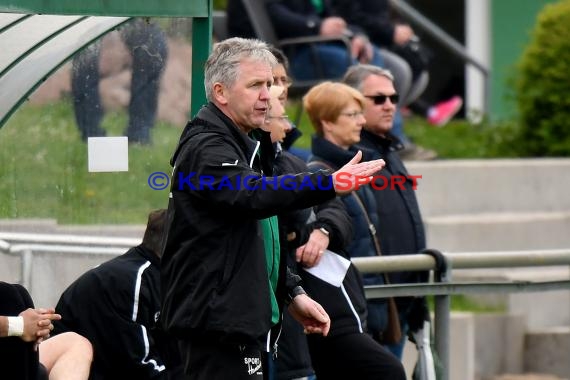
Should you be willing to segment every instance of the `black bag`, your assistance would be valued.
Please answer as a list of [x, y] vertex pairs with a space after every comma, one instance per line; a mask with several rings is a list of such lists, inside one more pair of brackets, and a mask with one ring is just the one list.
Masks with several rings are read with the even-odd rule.
[[421, 42], [418, 37], [413, 37], [405, 45], [396, 45], [392, 47], [392, 51], [404, 59], [409, 65], [412, 71], [413, 80], [416, 80], [423, 71], [427, 70], [429, 64], [433, 55], [432, 51], [423, 44]]

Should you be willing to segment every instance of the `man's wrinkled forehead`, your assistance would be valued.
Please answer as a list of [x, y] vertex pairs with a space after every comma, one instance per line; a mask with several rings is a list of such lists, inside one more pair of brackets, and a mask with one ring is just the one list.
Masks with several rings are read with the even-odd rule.
[[233, 80], [237, 80], [238, 78], [247, 80], [256, 81], [266, 81], [271, 84], [273, 84], [273, 80], [272, 67], [268, 61], [261, 59], [243, 58], [240, 63], [236, 72], [237, 76]]

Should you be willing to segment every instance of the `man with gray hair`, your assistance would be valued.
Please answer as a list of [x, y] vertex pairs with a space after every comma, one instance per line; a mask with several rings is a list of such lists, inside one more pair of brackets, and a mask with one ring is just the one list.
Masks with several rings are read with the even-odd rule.
[[334, 198], [337, 193], [346, 193], [370, 179], [370, 175], [383, 167], [383, 160], [358, 163], [362, 154], [358, 154], [338, 172], [303, 173], [272, 178], [273, 150], [269, 134], [260, 130], [265, 120], [270, 97], [269, 90], [273, 82], [272, 68], [277, 61], [263, 41], [232, 38], [217, 43], [205, 65], [205, 83], [208, 102], [186, 126], [171, 162], [174, 168], [169, 203], [161, 270], [162, 298], [161, 322], [166, 331], [179, 339], [188, 379], [260, 379], [268, 376], [266, 357], [270, 350], [277, 354], [278, 326], [284, 300], [288, 301], [291, 314], [302, 324], [306, 332], [327, 335], [331, 321], [320, 305], [307, 296], [299, 284], [299, 278], [291, 274], [281, 258], [276, 215], [289, 210], [309, 207]]
[[[366, 98], [363, 111], [366, 122], [362, 129], [360, 145], [375, 152], [377, 156], [386, 162], [386, 167], [372, 184], [377, 203], [379, 224], [377, 232], [379, 239], [382, 256], [418, 253], [426, 248], [424, 227], [415, 193], [417, 183], [415, 178], [410, 176], [397, 152], [398, 139], [390, 133], [392, 128], [394, 115], [399, 96], [394, 87], [392, 74], [386, 70], [375, 66], [359, 64], [349, 68], [343, 79], [345, 83], [359, 90]], [[425, 297], [400, 297], [396, 299], [402, 333], [401, 341], [386, 347], [401, 359], [407, 330], [416, 331], [423, 327], [423, 321], [430, 318]], [[370, 333], [382, 343], [382, 333], [386, 326], [386, 303], [384, 299], [368, 300], [368, 328]], [[392, 284], [426, 282], [428, 272], [399, 272], [387, 275]]]

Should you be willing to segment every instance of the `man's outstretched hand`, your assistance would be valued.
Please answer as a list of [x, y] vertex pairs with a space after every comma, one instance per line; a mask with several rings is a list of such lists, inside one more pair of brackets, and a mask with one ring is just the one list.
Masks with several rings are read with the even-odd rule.
[[361, 186], [369, 183], [372, 179], [373, 174], [381, 170], [385, 165], [384, 160], [380, 159], [363, 162], [359, 162], [362, 158], [362, 152], [358, 151], [357, 153], [348, 163], [332, 174], [334, 188], [337, 194], [342, 195], [347, 194], [359, 188]]
[[319, 303], [318, 303], [305, 294], [300, 294], [294, 298], [289, 306], [289, 311], [296, 320], [303, 325], [305, 333], [308, 334], [316, 333], [325, 336], [328, 334], [330, 327], [330, 319], [328, 315]]

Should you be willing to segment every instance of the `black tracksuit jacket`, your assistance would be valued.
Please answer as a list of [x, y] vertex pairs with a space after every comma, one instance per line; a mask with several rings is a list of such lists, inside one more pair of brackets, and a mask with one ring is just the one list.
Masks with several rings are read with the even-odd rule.
[[54, 322], [54, 334], [73, 331], [85, 337], [93, 344], [94, 358], [89, 379], [95, 380], [130, 379], [179, 379], [180, 362], [176, 355], [176, 345], [156, 328], [160, 309], [159, 258], [140, 244], [125, 253], [83, 274], [64, 291], [56, 307], [56, 312], [62, 314], [62, 319]]
[[[260, 144], [242, 132], [213, 104], [209, 102], [187, 126], [171, 162], [174, 166], [168, 212], [161, 278], [163, 294], [162, 323], [167, 331], [181, 339], [256, 345], [261, 349], [268, 350], [268, 333], [272, 327], [271, 318], [270, 292], [262, 232], [259, 221], [291, 209], [306, 208], [336, 197], [334, 190], [313, 190], [309, 187], [300, 188], [301, 182], [308, 180], [316, 185], [318, 181], [329, 185], [332, 180], [328, 173], [304, 173], [288, 178], [294, 190], [270, 186], [262, 187], [262, 175], [272, 175], [273, 149], [267, 133], [260, 133]], [[279, 285], [276, 292], [278, 301], [284, 301], [288, 290], [298, 284], [298, 277], [286, 275], [286, 259], [280, 259]], [[208, 176], [213, 187], [200, 189], [200, 180]], [[230, 181], [231, 186], [220, 186], [223, 181]]]

